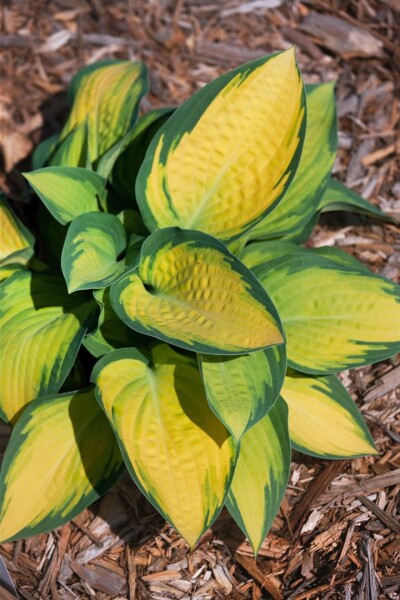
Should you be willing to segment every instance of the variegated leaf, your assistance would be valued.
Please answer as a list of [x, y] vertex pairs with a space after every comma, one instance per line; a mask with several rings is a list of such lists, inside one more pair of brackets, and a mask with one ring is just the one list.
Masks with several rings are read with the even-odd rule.
[[211, 409], [238, 441], [244, 433], [268, 413], [278, 397], [285, 376], [286, 366], [285, 346], [276, 346], [262, 351], [234, 357], [203, 355], [199, 355], [200, 365], [207, 397]]
[[229, 433], [212, 412], [207, 403], [199, 371], [195, 360], [177, 353], [164, 344], [157, 344], [149, 354], [133, 349], [118, 350], [107, 355], [98, 362], [92, 375], [92, 380], [96, 383], [98, 399], [108, 417], [117, 437], [128, 470], [140, 488], [149, 500], [192, 546], [211, 524], [221, 510], [233, 471], [236, 455], [235, 443]]
[[104, 414], [96, 402], [92, 388], [81, 391], [36, 399], [27, 407], [14, 429], [4, 457], [0, 475], [0, 538], [1, 542], [29, 537], [56, 528], [73, 518], [94, 501], [114, 483], [123, 470], [123, 461], [112, 430]]
[[147, 79], [144, 65], [138, 62], [113, 60], [109, 62], [104, 62], [89, 66], [80, 71], [71, 85], [73, 102], [69, 117], [59, 139], [63, 140], [70, 134], [86, 123], [87, 129], [87, 154], [89, 164], [95, 165], [96, 161], [101, 157], [129, 131], [136, 121], [140, 99], [147, 92]]
[[140, 333], [153, 336], [186, 349], [211, 354], [242, 354], [284, 342], [278, 316], [270, 300], [253, 274], [229, 252], [222, 243], [212, 237], [198, 231], [184, 231], [177, 228], [168, 228], [152, 234], [143, 244], [140, 263], [137, 269], [124, 275], [112, 285], [110, 297], [113, 308], [122, 321]]
[[139, 205], [145, 222], [150, 231], [171, 226], [204, 231], [226, 241], [244, 234], [274, 208], [286, 191], [294, 175], [300, 156], [304, 133], [305, 115], [305, 98], [300, 73], [297, 67], [293, 49], [258, 59], [218, 78], [200, 90], [177, 110], [156, 135], [150, 146], [137, 179], [136, 192]]
[[76, 218], [69, 227], [62, 252], [61, 265], [64, 277], [66, 281], [69, 293], [79, 290], [104, 288], [108, 286], [120, 276], [127, 268], [126, 260], [119, 258], [121, 253], [126, 250], [127, 240], [125, 228], [117, 216], [106, 213], [86, 213]]
[[15, 263], [26, 264], [33, 254], [33, 250], [34, 238], [32, 234], [23, 224], [11, 208], [5, 196], [0, 191], [0, 267], [10, 263]]
[[266, 415], [244, 434], [241, 440], [239, 454], [232, 483], [226, 501], [226, 505], [231, 515], [248, 538], [256, 555], [276, 516], [285, 492], [289, 476], [291, 451], [288, 430], [288, 410], [284, 401], [280, 397]]
[[356, 457], [376, 453], [373, 441], [360, 412], [349, 394], [336, 376], [316, 377], [307, 376], [290, 370], [285, 379], [281, 393], [289, 409], [289, 431], [292, 445], [295, 449], [314, 456], [331, 459]]
[[255, 267], [253, 271], [270, 295], [281, 317], [287, 340], [287, 354], [289, 366], [307, 373], [331, 373], [354, 367], [373, 363], [391, 356], [400, 350], [400, 288], [390, 281], [370, 273], [363, 266], [357, 271], [355, 260], [339, 265], [339, 261], [310, 251], [278, 258], [263, 265]]
[[86, 213], [97, 211], [106, 206], [106, 180], [95, 172], [83, 168], [63, 166], [49, 167], [28, 173], [23, 173], [25, 177], [55, 219], [62, 224], [67, 224], [76, 217]]
[[315, 85], [306, 85], [307, 103], [307, 123], [304, 144], [298, 169], [289, 189], [282, 200], [272, 213], [262, 220], [250, 233], [250, 240], [280, 237], [305, 226], [317, 211], [319, 202], [325, 191], [336, 155], [337, 143], [337, 135], [336, 112], [333, 82]]
[[0, 379], [2, 383], [0, 390], [0, 414], [3, 419], [15, 423], [24, 407], [36, 397], [58, 392], [72, 366], [89, 322], [92, 318], [96, 308], [94, 302], [81, 295], [76, 298], [69, 297], [63, 281], [55, 277], [44, 275], [36, 275], [26, 272], [17, 272], [0, 285], [0, 327], [2, 335], [2, 343], [0, 347]]
[[363, 198], [353, 190], [349, 188], [339, 181], [330, 178], [329, 184], [318, 206], [319, 211], [323, 212], [338, 211], [349, 211], [359, 213], [380, 221], [391, 223], [398, 223], [399, 221], [384, 213], [380, 209]]

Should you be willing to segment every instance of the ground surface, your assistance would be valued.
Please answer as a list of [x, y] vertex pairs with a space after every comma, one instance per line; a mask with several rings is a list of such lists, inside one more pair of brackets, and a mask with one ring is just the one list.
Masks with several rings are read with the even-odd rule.
[[[397, 0], [234, 1], [178, 0], [54, 0], [4, 1], [0, 11], [0, 124], [1, 186], [16, 199], [23, 185], [17, 171], [29, 167], [29, 154], [36, 143], [59, 128], [66, 109], [65, 88], [79, 66], [110, 57], [142, 59], [151, 71], [151, 90], [142, 108], [177, 104], [220, 73], [266, 53], [297, 45], [299, 63], [307, 82], [337, 80], [340, 139], [339, 155], [334, 171], [337, 176], [386, 211], [400, 215], [399, 125], [400, 6]], [[154, 511], [126, 477], [106, 497], [70, 523], [53, 532], [24, 541], [1, 545], [0, 552], [16, 584], [21, 598], [32, 599], [192, 599], [355, 599], [400, 598], [400, 526], [399, 521], [400, 459], [399, 363], [395, 360], [344, 374], [343, 378], [367, 419], [381, 454], [376, 457], [330, 463], [295, 454], [287, 496], [256, 561], [249, 546], [227, 513], [223, 513], [193, 551]], [[375, 270], [397, 281], [400, 273], [400, 241], [397, 229], [341, 216], [327, 219], [314, 230], [311, 245], [336, 245], [357, 256]], [[9, 430], [2, 427], [0, 440], [4, 449]]]

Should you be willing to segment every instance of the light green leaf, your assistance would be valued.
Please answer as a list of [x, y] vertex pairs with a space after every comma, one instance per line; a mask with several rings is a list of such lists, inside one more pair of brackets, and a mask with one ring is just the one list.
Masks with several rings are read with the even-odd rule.
[[37, 399], [29, 405], [14, 428], [4, 458], [0, 475], [0, 538], [2, 542], [28, 537], [49, 531], [69, 521], [103, 494], [116, 480], [122, 471], [123, 462], [116, 440], [105, 416], [96, 402], [92, 388], [80, 391]]
[[211, 409], [237, 440], [251, 427], [267, 414], [277, 399], [285, 376], [286, 366], [285, 346], [275, 346], [265, 350], [234, 357], [203, 355], [199, 355], [199, 360], [207, 397]]
[[230, 513], [249, 540], [256, 555], [278, 511], [285, 492], [289, 476], [290, 464], [290, 444], [288, 432], [288, 411], [285, 403], [280, 397], [266, 416], [245, 433], [241, 440], [239, 454], [232, 483], [226, 501], [226, 505]]
[[133, 349], [118, 350], [103, 357], [96, 365], [91, 378], [97, 385], [97, 397], [115, 432], [128, 470], [142, 491], [149, 500], [192, 546], [215, 519], [222, 507], [232, 475], [236, 457], [236, 448], [232, 437], [211, 411], [207, 403], [199, 371], [195, 360], [177, 353], [164, 344], [157, 344], [149, 354]]
[[98, 289], [106, 287], [118, 278], [128, 267], [124, 258], [118, 259], [122, 252], [126, 249], [127, 243], [126, 231], [121, 221], [117, 216], [106, 213], [87, 213], [75, 218], [69, 227], [62, 252], [61, 263], [62, 271], [68, 287], [69, 293], [79, 290], [92, 289]]
[[106, 180], [96, 173], [87, 169], [75, 167], [63, 166], [59, 167], [47, 167], [24, 175], [54, 218], [62, 224], [66, 224], [81, 214], [100, 210], [100, 206], [104, 206], [106, 201]]
[[113, 308], [122, 321], [140, 333], [153, 336], [183, 348], [209, 354], [242, 354], [284, 342], [278, 316], [271, 302], [259, 283], [248, 269], [230, 253], [222, 243], [212, 237], [198, 231], [184, 231], [177, 228], [168, 228], [152, 234], [143, 244], [140, 263], [137, 269], [126, 274], [112, 285], [110, 297]]

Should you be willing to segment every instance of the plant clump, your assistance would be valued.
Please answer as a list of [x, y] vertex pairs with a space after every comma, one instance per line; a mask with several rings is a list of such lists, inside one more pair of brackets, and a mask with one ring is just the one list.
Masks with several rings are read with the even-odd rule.
[[0, 351], [0, 416], [14, 426], [0, 474], [0, 541], [24, 538], [64, 524], [108, 490], [125, 468], [146, 497], [192, 546], [226, 506], [257, 552], [279, 508], [288, 482], [291, 448], [322, 458], [356, 457], [377, 452], [357, 406], [336, 375], [341, 371], [383, 360], [400, 350], [400, 288], [338, 249], [303, 247], [322, 211], [353, 210], [384, 222], [393, 220], [330, 176], [338, 143], [333, 83], [304, 84], [292, 49], [250, 62], [212, 81], [176, 109], [156, 109], [138, 117], [140, 100], [147, 91], [146, 69], [141, 63], [119, 60], [97, 63], [79, 72], [71, 82], [71, 111], [61, 132], [36, 147], [32, 172], [24, 174], [38, 200], [36, 240], [2, 195], [0, 209], [3, 234], [0, 249], [0, 323], [3, 341]]

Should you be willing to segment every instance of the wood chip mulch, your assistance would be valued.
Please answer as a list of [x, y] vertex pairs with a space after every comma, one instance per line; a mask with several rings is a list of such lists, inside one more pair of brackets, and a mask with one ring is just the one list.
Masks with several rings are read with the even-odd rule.
[[[400, 217], [400, 5], [398, 0], [246, 0], [209, 1], [205, 0], [53, 0], [5, 0], [0, 8], [0, 186], [13, 198], [20, 198], [25, 185], [18, 171], [30, 168], [29, 155], [36, 143], [60, 128], [66, 109], [66, 86], [78, 68], [98, 60], [116, 57], [142, 60], [149, 67], [152, 88], [143, 105], [144, 110], [164, 105], [176, 105], [217, 75], [259, 56], [296, 45], [299, 64], [307, 82], [337, 80], [339, 128], [339, 153], [334, 175], [390, 214]], [[248, 543], [225, 511], [192, 551], [144, 499], [126, 476], [101, 500], [66, 525], [50, 533], [0, 546], [0, 553], [16, 585], [19, 597], [28, 600], [125, 599], [184, 600], [273, 598], [290, 600], [345, 599], [400, 599], [400, 515], [400, 366], [398, 358], [377, 365], [343, 373], [342, 379], [358, 403], [370, 427], [380, 453], [375, 457], [329, 462], [294, 453], [288, 493], [256, 560]], [[400, 241], [398, 229], [392, 225], [381, 226], [347, 214], [325, 217], [312, 236], [311, 246], [336, 245], [358, 257], [374, 270], [394, 280], [400, 280]], [[0, 428], [0, 445], [3, 452], [10, 432], [4, 423]], [[0, 589], [0, 600], [14, 597], [5, 589]]]

